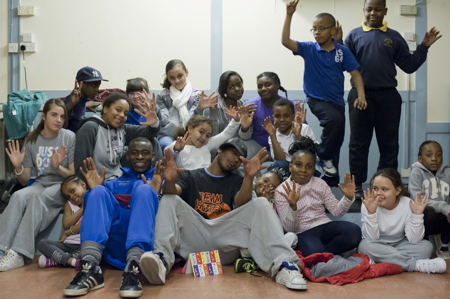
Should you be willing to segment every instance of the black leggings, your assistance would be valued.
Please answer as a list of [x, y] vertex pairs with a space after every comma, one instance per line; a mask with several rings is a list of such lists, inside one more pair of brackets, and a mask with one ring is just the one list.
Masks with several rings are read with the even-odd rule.
[[301, 251], [303, 256], [307, 256], [314, 253], [328, 252], [335, 254], [340, 254], [352, 249], [358, 247], [362, 235], [360, 227], [353, 223], [345, 221], [333, 221], [320, 225], [298, 234], [298, 242], [297, 249]]

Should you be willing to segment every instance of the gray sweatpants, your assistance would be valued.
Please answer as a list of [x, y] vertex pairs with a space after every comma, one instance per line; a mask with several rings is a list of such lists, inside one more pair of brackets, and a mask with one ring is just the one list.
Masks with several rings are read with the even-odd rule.
[[39, 182], [32, 183], [32, 185], [17, 191], [11, 197], [8, 206], [0, 216], [0, 250], [12, 249], [28, 258], [33, 259], [35, 252], [35, 240], [36, 236], [50, 225], [60, 212], [65, 202], [60, 192], [60, 184], [56, 184], [45, 187]]
[[244, 205], [218, 218], [209, 220], [204, 218], [177, 195], [164, 195], [160, 201], [159, 207], [156, 218], [155, 237], [155, 251], [163, 253], [170, 269], [174, 265], [175, 253], [186, 259], [190, 253], [218, 249], [222, 264], [231, 264], [240, 255], [240, 248], [247, 248], [257, 264], [264, 271], [269, 273], [272, 277], [276, 275], [283, 261], [298, 263], [298, 258], [294, 251], [284, 239], [283, 231], [277, 216], [271, 204], [264, 198], [255, 198]]
[[367, 255], [376, 262], [380, 262], [393, 264], [401, 266], [406, 271], [412, 272], [415, 268], [416, 261], [419, 259], [429, 259], [433, 250], [432, 244], [426, 240], [422, 240], [417, 243], [411, 243], [406, 239], [403, 240], [397, 243], [389, 244], [381, 242], [368, 241], [364, 239], [360, 242], [358, 250], [359, 252]]

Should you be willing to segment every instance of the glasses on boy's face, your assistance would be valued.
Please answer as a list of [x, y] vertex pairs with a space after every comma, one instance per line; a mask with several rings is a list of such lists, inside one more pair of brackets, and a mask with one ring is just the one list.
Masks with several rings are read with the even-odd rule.
[[322, 27], [314, 28], [314, 27], [309, 30], [313, 33], [316, 32], [322, 32], [333, 27], [334, 26], [329, 26], [327, 27]]

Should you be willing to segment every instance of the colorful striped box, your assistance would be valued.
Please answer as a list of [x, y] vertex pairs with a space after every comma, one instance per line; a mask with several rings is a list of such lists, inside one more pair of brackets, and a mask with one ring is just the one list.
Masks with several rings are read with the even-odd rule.
[[216, 275], [223, 274], [223, 268], [221, 264], [218, 250], [213, 250], [209, 251], [191, 253], [189, 256], [189, 261], [191, 265], [194, 277], [203, 277]]

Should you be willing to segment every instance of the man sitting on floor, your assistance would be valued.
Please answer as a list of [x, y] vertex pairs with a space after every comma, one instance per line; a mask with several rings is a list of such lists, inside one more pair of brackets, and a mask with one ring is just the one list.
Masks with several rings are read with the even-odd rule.
[[[121, 297], [128, 297], [133, 298], [141, 296], [143, 291], [139, 278], [140, 269], [138, 262], [143, 252], [153, 249], [153, 237], [155, 218], [158, 207], [158, 195], [161, 185], [160, 162], [158, 162], [155, 168], [150, 168], [153, 155], [152, 144], [148, 139], [141, 137], [131, 140], [126, 156], [132, 168], [122, 168], [123, 173], [121, 177], [104, 183], [104, 173], [100, 177], [91, 157], [85, 160], [83, 174], [91, 190], [85, 196], [85, 204], [81, 232], [81, 269], [72, 281], [64, 290], [64, 296], [77, 296], [87, 294], [90, 290], [94, 290], [105, 286], [102, 271], [99, 265], [103, 258], [109, 264], [120, 269], [124, 269], [119, 293]], [[146, 182], [151, 179], [151, 183]]]
[[[278, 283], [293, 289], [306, 289], [307, 285], [297, 265], [298, 257], [285, 241], [279, 219], [271, 205], [265, 198], [252, 198], [252, 184], [254, 176], [260, 171], [262, 162], [268, 160], [267, 149], [262, 149], [250, 160], [245, 159], [247, 153], [244, 143], [238, 138], [232, 138], [220, 146], [218, 153], [209, 167], [188, 171], [178, 169], [170, 151], [165, 151], [165, 163], [163, 193], [156, 219], [154, 250], [144, 253], [140, 260], [141, 271], [151, 284], [165, 284], [166, 275], [175, 262], [175, 253], [187, 260], [189, 253], [218, 249], [223, 264], [230, 264], [240, 255], [240, 248], [247, 248], [259, 267], [276, 279]], [[244, 168], [244, 178], [233, 173], [242, 163]]]

